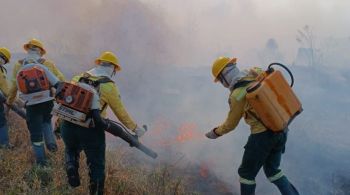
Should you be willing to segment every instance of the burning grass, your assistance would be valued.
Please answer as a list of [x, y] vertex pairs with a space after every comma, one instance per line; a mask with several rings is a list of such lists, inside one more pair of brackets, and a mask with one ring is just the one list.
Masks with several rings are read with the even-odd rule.
[[[11, 142], [16, 146], [12, 149], [0, 149], [0, 194], [86, 194], [88, 187], [88, 174], [85, 162], [85, 156], [82, 154], [80, 171], [82, 186], [75, 189], [70, 188], [67, 184], [64, 168], [63, 152], [64, 148], [62, 141], [58, 141], [59, 147], [57, 154], [48, 154], [50, 166], [45, 168], [33, 166], [34, 159], [32, 154], [27, 130], [24, 121], [11, 114], [10, 129], [10, 136]], [[164, 165], [151, 169], [145, 167], [127, 164], [127, 154], [121, 150], [116, 151], [106, 151], [106, 179], [105, 190], [106, 194], [196, 194], [186, 189], [186, 181], [179, 177], [173, 175], [166, 169]]]
[[[220, 181], [209, 174], [206, 165], [204, 168], [193, 164], [186, 166], [177, 166], [177, 163], [170, 164], [165, 162], [159, 162], [148, 165], [147, 163], [140, 163], [138, 158], [136, 158], [122, 147], [118, 147], [118, 150], [108, 150], [106, 153], [106, 174], [105, 193], [110, 194], [208, 194], [215, 192], [217, 185]], [[47, 153], [50, 166], [44, 168], [33, 166], [34, 159], [31, 150], [31, 146], [29, 140], [29, 134], [24, 121], [11, 112], [9, 125], [10, 127], [10, 141], [15, 147], [12, 149], [0, 149], [0, 194], [33, 194], [37, 195], [46, 194], [87, 194], [88, 184], [88, 174], [85, 162], [85, 155], [81, 155], [80, 164], [81, 186], [77, 188], [73, 189], [68, 186], [64, 169], [64, 157], [63, 153], [64, 147], [62, 141], [58, 141], [59, 149], [56, 154]], [[209, 177], [212, 183], [207, 183]], [[204, 191], [200, 190], [205, 186]], [[183, 161], [182, 158], [177, 161]]]

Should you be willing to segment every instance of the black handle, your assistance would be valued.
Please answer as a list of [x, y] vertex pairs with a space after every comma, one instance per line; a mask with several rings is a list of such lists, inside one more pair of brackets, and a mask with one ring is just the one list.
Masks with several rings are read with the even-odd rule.
[[294, 77], [290, 70], [284, 65], [280, 63], [271, 63], [268, 67], [268, 71], [267, 69], [268, 73], [269, 73], [273, 72], [273, 70], [272, 66], [276, 65], [281, 67], [285, 69], [289, 74], [291, 78], [291, 82], [290, 86], [293, 87], [294, 83]]

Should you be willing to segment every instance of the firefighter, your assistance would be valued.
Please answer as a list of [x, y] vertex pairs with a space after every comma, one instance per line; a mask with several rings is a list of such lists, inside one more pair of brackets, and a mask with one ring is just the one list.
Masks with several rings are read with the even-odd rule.
[[285, 146], [287, 139], [287, 129], [279, 133], [275, 133], [265, 127], [259, 120], [254, 110], [247, 102], [245, 97], [247, 86], [263, 71], [258, 68], [253, 68], [249, 70], [240, 71], [236, 64], [237, 58], [221, 57], [212, 64], [212, 73], [216, 82], [220, 82], [223, 86], [231, 91], [229, 98], [229, 102], [230, 110], [224, 123], [210, 131], [205, 135], [210, 139], [215, 139], [235, 129], [242, 117], [244, 118], [246, 123], [250, 125], [251, 133], [245, 146], [245, 150], [243, 155], [242, 162], [238, 170], [240, 178], [241, 194], [244, 195], [250, 195], [255, 194], [255, 189], [256, 185], [255, 178], [262, 166], [266, 176], [272, 183], [276, 185], [280, 192], [284, 195], [294, 195], [299, 193], [279, 168], [282, 155], [285, 150]]
[[[73, 187], [76, 187], [80, 185], [78, 170], [79, 164], [79, 156], [81, 149], [85, 152], [89, 169], [90, 182], [89, 186], [90, 194], [103, 194], [105, 175], [105, 146], [106, 148], [104, 131], [101, 127], [91, 128], [86, 128], [63, 120], [60, 127], [62, 133], [62, 137], [65, 144], [65, 152], [66, 170], [69, 184]], [[147, 131], [142, 127], [138, 126], [131, 117], [130, 117], [122, 103], [119, 91], [112, 79], [116, 72], [121, 70], [117, 57], [111, 52], [104, 52], [95, 60], [96, 67], [80, 75], [73, 77], [73, 82], [77, 83], [82, 77], [100, 83], [98, 88], [100, 101], [99, 110], [101, 110], [101, 115], [104, 119], [106, 116], [106, 110], [108, 106], [110, 107], [116, 116], [127, 128], [133, 130], [139, 138]]]
[[[2, 93], [6, 98], [8, 95], [8, 83], [6, 78], [6, 74], [7, 72], [4, 66], [5, 64], [9, 63], [10, 59], [11, 59], [11, 55], [10, 51], [6, 48], [2, 47], [1, 49], [0, 47], [0, 93]], [[7, 122], [5, 115], [5, 107], [4, 102], [0, 102], [0, 147], [10, 148], [11, 146], [9, 143], [8, 129]]]
[[[36, 156], [37, 163], [41, 165], [46, 164], [45, 152], [44, 145], [45, 144], [47, 149], [51, 152], [57, 151], [57, 146], [55, 138], [52, 129], [51, 120], [52, 116], [51, 113], [53, 106], [53, 99], [51, 92], [48, 98], [39, 102], [31, 102], [31, 100], [25, 100], [26, 114], [26, 120], [29, 131], [33, 149]], [[15, 64], [13, 71], [12, 81], [12, 85], [9, 91], [9, 95], [7, 99], [7, 104], [12, 105], [16, 99], [18, 88], [18, 81], [17, 76], [20, 70], [28, 66], [28, 64], [34, 63], [42, 65], [41, 66], [44, 70], [48, 77], [55, 77], [50, 79], [55, 82], [50, 82], [50, 85], [54, 85], [57, 79], [60, 81], [64, 81], [64, 76], [51, 61], [44, 59], [43, 56], [47, 53], [43, 45], [39, 40], [35, 39], [31, 39], [28, 43], [24, 44], [24, 48], [27, 53], [26, 57]]]

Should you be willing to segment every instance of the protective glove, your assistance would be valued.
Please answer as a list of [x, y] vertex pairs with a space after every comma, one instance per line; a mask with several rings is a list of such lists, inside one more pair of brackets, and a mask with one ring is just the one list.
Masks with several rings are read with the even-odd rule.
[[218, 135], [215, 131], [217, 128], [218, 127], [215, 128], [207, 133], [205, 134], [207, 138], [211, 139], [215, 139], [221, 136], [222, 135]]
[[141, 127], [137, 126], [135, 130], [135, 132], [138, 137], [142, 137], [145, 133], [147, 130], [147, 126], [143, 125], [143, 127]]

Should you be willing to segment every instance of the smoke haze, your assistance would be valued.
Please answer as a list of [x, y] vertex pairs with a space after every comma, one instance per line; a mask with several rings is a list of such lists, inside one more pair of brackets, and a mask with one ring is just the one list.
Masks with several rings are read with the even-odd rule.
[[[213, 83], [210, 70], [211, 62], [220, 55], [237, 56], [239, 67], [246, 68], [254, 64], [266, 68], [267, 63], [277, 60], [287, 64], [296, 78], [295, 91], [303, 103], [304, 111], [291, 125], [286, 153], [282, 162], [282, 167], [287, 176], [300, 190], [301, 194], [342, 194], [341, 187], [350, 185], [350, 150], [348, 124], [350, 117], [349, 104], [350, 58], [348, 54], [350, 50], [350, 1], [304, 0], [261, 1], [257, 0], [240, 1], [236, 0], [195, 0], [191, 1], [149, 0], [63, 0], [59, 1], [37, 0], [1, 0], [0, 15], [0, 46], [8, 47], [14, 54], [12, 64], [23, 55], [22, 45], [31, 38], [35, 37], [43, 41], [48, 51], [48, 58], [52, 59], [65, 74], [67, 78], [94, 66], [93, 61], [102, 51], [110, 50], [116, 53], [120, 59], [123, 70], [115, 78], [120, 89], [125, 106], [139, 124], [149, 124], [150, 130], [144, 137], [145, 142], [161, 153], [160, 160], [173, 160], [185, 155], [188, 162], [202, 164], [228, 184], [232, 193], [238, 193], [239, 186], [237, 172], [243, 152], [243, 147], [249, 134], [248, 127], [242, 121], [235, 131], [216, 140], [207, 140], [203, 134], [221, 123], [225, 119], [228, 108], [227, 100], [229, 92], [221, 86]], [[313, 33], [318, 60], [315, 64], [301, 64], [303, 53], [300, 49], [306, 47], [296, 41], [297, 30], [302, 30], [305, 25], [309, 25]], [[278, 194], [277, 190], [260, 173], [257, 179], [257, 194]]]

